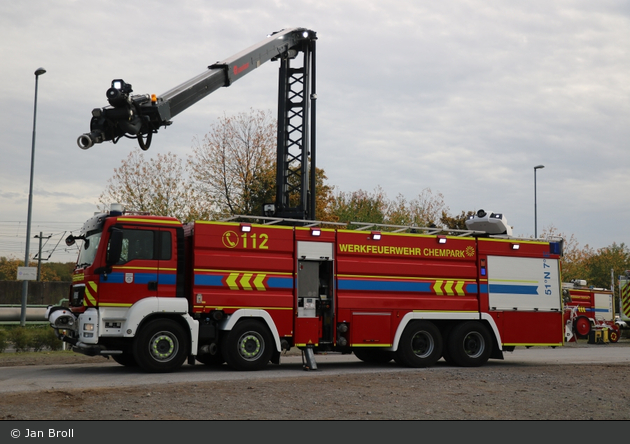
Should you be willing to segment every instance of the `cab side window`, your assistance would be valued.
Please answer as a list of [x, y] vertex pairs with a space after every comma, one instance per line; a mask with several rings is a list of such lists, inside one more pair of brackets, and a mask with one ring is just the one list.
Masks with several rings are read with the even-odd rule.
[[123, 231], [122, 252], [118, 264], [124, 264], [133, 260], [169, 260], [172, 256], [172, 241], [171, 232], [167, 231], [132, 229], [124, 228], [120, 231]]
[[154, 260], [154, 232], [149, 230], [143, 230], [123, 229], [122, 253], [119, 264], [125, 263], [132, 260]]

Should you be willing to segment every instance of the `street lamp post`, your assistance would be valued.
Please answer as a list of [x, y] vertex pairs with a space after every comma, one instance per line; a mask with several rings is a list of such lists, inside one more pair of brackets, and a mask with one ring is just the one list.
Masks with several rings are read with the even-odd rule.
[[538, 169], [540, 169], [544, 168], [544, 165], [538, 165], [534, 167], [534, 205], [535, 215], [534, 219], [535, 225], [535, 233], [534, 238], [537, 238], [537, 201], [536, 180], [536, 173]]
[[[45, 74], [46, 70], [40, 67], [34, 72], [35, 76], [35, 92], [34, 105], [33, 124], [32, 147], [31, 157], [30, 176], [29, 194], [28, 201], [28, 209], [26, 233], [26, 241], [24, 266], [29, 267], [29, 256], [30, 244], [31, 226], [33, 178], [34, 168], [35, 149], [36, 129], [37, 100], [38, 86], [38, 80], [39, 76]], [[28, 288], [28, 280], [23, 280], [22, 289], [20, 326], [24, 326], [26, 321], [26, 312]]]

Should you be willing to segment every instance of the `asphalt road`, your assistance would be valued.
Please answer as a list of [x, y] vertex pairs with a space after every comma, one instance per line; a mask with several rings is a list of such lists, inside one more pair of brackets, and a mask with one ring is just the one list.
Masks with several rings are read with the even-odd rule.
[[[111, 360], [95, 357], [93, 364], [53, 365], [7, 367], [0, 368], [0, 393], [86, 388], [138, 386], [153, 384], [201, 382], [283, 378], [291, 377], [348, 375], [348, 374], [419, 371], [398, 366], [393, 362], [385, 366], [367, 365], [351, 355], [328, 354], [315, 356], [317, 363], [317, 370], [304, 371], [301, 356], [283, 356], [280, 365], [270, 365], [264, 370], [256, 372], [236, 372], [224, 366], [216, 368], [199, 365], [185, 365], [177, 372], [165, 374], [146, 374], [137, 369], [120, 366]], [[609, 363], [630, 363], [630, 340], [624, 340], [614, 344], [569, 344], [563, 347], [553, 348], [517, 348], [513, 353], [505, 353], [505, 360], [490, 360], [486, 366], [507, 368], [534, 365], [596, 364]], [[433, 369], [448, 368], [441, 360]]]

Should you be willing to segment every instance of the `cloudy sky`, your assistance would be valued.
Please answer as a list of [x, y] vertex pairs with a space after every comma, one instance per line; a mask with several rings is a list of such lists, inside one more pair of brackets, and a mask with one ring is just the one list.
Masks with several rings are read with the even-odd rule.
[[[593, 249], [629, 242], [627, 225], [630, 218], [630, 2], [606, 0], [569, 0], [539, 1], [457, 0], [441, 2], [421, 0], [233, 0], [229, 2], [190, 0], [83, 1], [73, 0], [31, 0], [0, 3], [0, 101], [0, 256], [24, 258], [34, 107], [35, 69], [45, 67], [38, 89], [32, 235], [50, 236], [42, 256], [52, 261], [74, 261], [74, 253], [64, 253], [62, 233], [77, 230], [96, 209], [97, 201], [113, 171], [137, 144], [129, 140], [102, 144], [85, 151], [76, 146], [77, 136], [89, 131], [90, 110], [107, 105], [105, 92], [115, 77], [131, 83], [136, 94], [161, 94], [204, 71], [207, 65], [226, 58], [264, 39], [269, 33], [293, 26], [317, 31], [317, 161], [338, 191], [373, 190], [380, 186], [391, 200], [400, 194], [411, 200], [426, 188], [443, 195], [452, 214], [481, 208], [504, 213], [516, 236], [534, 235], [534, 165], [546, 166], [537, 172], [538, 232], [551, 226]], [[147, 156], [172, 152], [186, 158], [195, 138], [206, 134], [219, 117], [255, 109], [277, 111], [277, 63], [269, 62], [231, 86], [223, 88], [174, 118], [174, 124], [156, 134]], [[36, 238], [30, 248], [37, 252]]]

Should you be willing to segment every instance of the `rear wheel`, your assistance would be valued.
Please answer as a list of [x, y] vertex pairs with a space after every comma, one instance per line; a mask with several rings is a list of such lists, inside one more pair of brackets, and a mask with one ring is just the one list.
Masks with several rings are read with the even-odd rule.
[[389, 351], [371, 348], [360, 348], [358, 349], [354, 349], [353, 352], [357, 358], [364, 362], [374, 364], [386, 364], [390, 362], [393, 358], [393, 353]]
[[474, 367], [484, 365], [488, 360], [492, 351], [492, 340], [487, 328], [482, 324], [478, 322], [465, 322], [454, 327], [449, 337], [448, 346], [450, 359], [455, 365], [465, 367]]
[[419, 368], [432, 366], [439, 360], [442, 355], [442, 338], [439, 329], [432, 323], [428, 321], [412, 321], [405, 329], [401, 337], [397, 350], [394, 355], [396, 362], [404, 366]]
[[231, 331], [223, 337], [221, 347], [223, 357], [229, 366], [237, 370], [259, 370], [265, 367], [270, 360], [274, 349], [273, 338], [268, 329], [263, 323], [257, 320], [245, 320], [237, 323]]
[[146, 371], [156, 373], [171, 372], [181, 367], [188, 355], [188, 345], [187, 336], [183, 328], [175, 321], [168, 319], [157, 319], [150, 322], [141, 329], [134, 342], [134, 355], [139, 366]]

